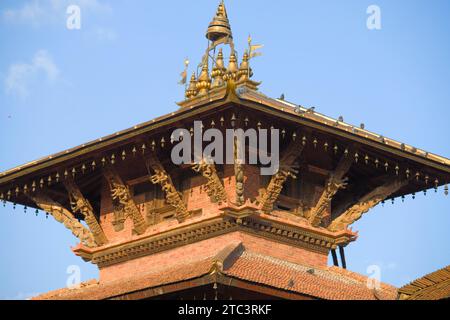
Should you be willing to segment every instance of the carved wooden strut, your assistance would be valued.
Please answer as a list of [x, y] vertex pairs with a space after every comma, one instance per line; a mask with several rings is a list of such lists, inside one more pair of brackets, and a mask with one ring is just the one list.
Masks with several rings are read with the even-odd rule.
[[176, 189], [169, 174], [165, 170], [154, 154], [147, 161], [147, 167], [152, 169], [154, 171], [154, 175], [149, 179], [153, 184], [157, 184], [161, 185], [162, 189], [165, 194], [168, 204], [174, 207], [176, 212], [176, 218], [180, 223], [186, 220], [190, 215], [180, 193]]
[[207, 179], [207, 183], [204, 187], [206, 191], [212, 202], [221, 204], [219, 203], [227, 202], [227, 195], [225, 191], [224, 187], [217, 173], [215, 164], [211, 161], [202, 160], [200, 163], [194, 165], [192, 168], [195, 172], [202, 174], [203, 177]]
[[346, 175], [349, 170], [351, 166], [353, 161], [351, 157], [347, 156], [343, 156], [338, 165], [336, 169], [330, 176], [326, 182], [324, 190], [319, 199], [319, 200], [314, 208], [312, 208], [307, 217], [312, 226], [319, 227], [326, 216], [330, 214], [329, 209], [333, 198], [339, 190], [346, 188], [347, 184], [347, 179], [343, 177]]
[[68, 192], [71, 205], [72, 212], [74, 213], [78, 212], [82, 214], [93, 235], [95, 240], [98, 245], [103, 245], [109, 242], [108, 241], [103, 230], [98, 222], [91, 204], [82, 194], [72, 177], [67, 177], [65, 181], [64, 180], [64, 185]]
[[408, 181], [393, 180], [377, 188], [360, 199], [356, 204], [351, 207], [340, 216], [334, 220], [328, 228], [331, 231], [335, 232], [344, 230], [348, 228], [348, 226], [359, 220], [362, 216], [364, 214], [394, 193], [401, 189], [403, 187], [408, 184]]
[[57, 221], [61, 223], [67, 228], [72, 231], [73, 235], [79, 239], [83, 245], [92, 248], [97, 246], [96, 242], [92, 233], [86, 228], [76, 219], [75, 220], [74, 215], [61, 205], [43, 193], [41, 192], [36, 192], [36, 194], [29, 196], [37, 205], [41, 209], [54, 217]]
[[261, 210], [265, 213], [269, 214], [273, 209], [274, 205], [278, 199], [283, 189], [285, 183], [289, 177], [297, 179], [298, 171], [292, 167], [297, 159], [303, 151], [304, 147], [298, 140], [292, 142], [287, 148], [280, 161], [280, 168], [276, 174], [272, 177], [270, 182], [264, 193], [261, 198]]
[[292, 168], [284, 169], [280, 168], [278, 172], [273, 176], [261, 200], [261, 209], [264, 213], [269, 214], [273, 209], [274, 205], [278, 199], [283, 189], [283, 187], [288, 178], [291, 177], [296, 180], [298, 171]]
[[111, 165], [109, 165], [104, 168], [103, 173], [109, 184], [111, 195], [113, 200], [117, 200], [123, 207], [125, 214], [131, 218], [133, 222], [136, 233], [140, 235], [144, 233], [147, 230], [148, 226], [145, 220], [133, 199], [129, 189], [124, 183], [121, 178]]

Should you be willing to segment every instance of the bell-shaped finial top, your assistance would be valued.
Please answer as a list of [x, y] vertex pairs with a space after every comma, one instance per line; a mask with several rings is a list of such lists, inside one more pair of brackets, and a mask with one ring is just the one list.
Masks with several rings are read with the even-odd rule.
[[227, 14], [224, 2], [222, 1], [218, 7], [216, 14], [209, 26], [206, 34], [206, 38], [213, 42], [221, 41], [225, 41], [227, 39], [232, 39], [232, 33], [231, 28]]

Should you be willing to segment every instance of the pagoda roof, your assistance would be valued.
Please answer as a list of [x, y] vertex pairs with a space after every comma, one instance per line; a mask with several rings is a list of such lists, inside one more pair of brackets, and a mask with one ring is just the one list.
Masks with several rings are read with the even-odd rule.
[[[280, 111], [284, 114], [298, 116], [299, 112], [306, 125], [340, 134], [347, 138], [362, 142], [377, 147], [381, 150], [388, 150], [405, 158], [410, 159], [438, 168], [450, 174], [450, 159], [415, 147], [364, 129], [358, 128], [350, 124], [338, 120], [287, 101], [271, 98], [257, 91], [243, 87], [237, 89], [237, 96], [242, 104], [247, 101], [254, 102], [264, 107], [269, 111]], [[169, 124], [181, 116], [187, 117], [195, 115], [213, 102], [226, 101], [226, 90], [222, 89], [220, 93], [206, 96], [192, 104], [187, 104], [178, 110], [151, 120], [83, 144], [27, 163], [2, 172], [0, 172], [0, 185], [20, 177], [63, 162], [119, 144], [124, 143], [158, 128]]]
[[435, 300], [450, 299], [450, 266], [448, 266], [440, 270], [434, 272], [414, 281], [411, 283], [399, 289], [400, 299], [409, 300]]
[[[149, 136], [157, 132], [161, 135], [166, 134], [182, 121], [188, 119], [200, 120], [204, 116], [209, 116], [231, 106], [238, 106], [240, 110], [257, 111], [261, 112], [272, 119], [291, 121], [299, 129], [306, 128], [341, 139], [350, 145], [354, 143], [370, 148], [374, 152], [384, 155], [392, 161], [399, 163], [406, 161], [419, 167], [431, 170], [430, 180], [433, 184], [435, 178], [439, 178], [439, 186], [448, 183], [450, 179], [450, 159], [414, 147], [338, 120], [324, 115], [317, 112], [283, 100], [271, 98], [244, 85], [236, 87], [229, 84], [225, 87], [213, 89], [206, 95], [193, 98], [179, 103], [181, 107], [176, 111], [132, 127], [81, 145], [28, 163], [0, 173], [0, 192], [4, 193], [11, 188], [21, 187], [32, 179], [46, 178], [47, 174], [54, 174], [63, 167], [73, 167], [80, 166], [88, 161], [92, 161], [93, 157], [113, 152], [115, 148], [118, 156], [124, 147], [134, 143], [146, 143], [149, 149]], [[405, 194], [422, 191], [418, 188], [409, 190]]]
[[207, 257], [201, 255], [184, 260], [174, 265], [160, 267], [146, 274], [137, 274], [128, 276], [109, 282], [90, 281], [84, 284], [78, 289], [61, 289], [38, 296], [35, 300], [90, 300], [150, 298], [194, 287], [217, 283], [270, 293], [276, 296], [291, 299], [307, 298], [314, 299], [339, 300], [393, 300], [397, 298], [397, 289], [390, 285], [382, 283], [379, 289], [375, 290], [369, 289], [367, 285], [367, 277], [336, 267], [312, 267], [289, 262], [247, 250], [241, 242], [235, 241], [230, 244], [217, 250], [214, 254]]

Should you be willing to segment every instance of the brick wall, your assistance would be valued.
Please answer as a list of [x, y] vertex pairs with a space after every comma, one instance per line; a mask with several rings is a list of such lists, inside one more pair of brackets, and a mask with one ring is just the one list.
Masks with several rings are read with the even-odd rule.
[[240, 232], [235, 232], [220, 236], [160, 253], [139, 258], [115, 265], [100, 269], [100, 282], [106, 282], [113, 281], [120, 278], [141, 273], [150, 273], [168, 265], [174, 266], [180, 264], [184, 264], [193, 261], [197, 261], [213, 257], [222, 249], [232, 242], [238, 241], [242, 242], [246, 250], [295, 263], [313, 267], [325, 267], [327, 264], [327, 255], [314, 252], [301, 248], [294, 247]]

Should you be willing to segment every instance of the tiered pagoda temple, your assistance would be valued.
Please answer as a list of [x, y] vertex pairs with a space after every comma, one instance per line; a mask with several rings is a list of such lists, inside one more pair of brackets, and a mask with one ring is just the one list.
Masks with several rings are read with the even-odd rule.
[[[399, 291], [394, 287], [383, 283], [374, 288], [367, 287], [367, 277], [346, 270], [344, 248], [359, 238], [350, 226], [371, 209], [383, 202], [440, 188], [450, 182], [450, 160], [348, 124], [341, 119], [333, 119], [310, 109], [279, 99], [273, 99], [257, 91], [260, 83], [252, 80], [251, 60], [256, 56], [253, 45], [240, 57], [235, 49], [225, 6], [222, 1], [207, 31], [209, 44], [198, 72], [194, 73], [186, 87], [186, 98], [175, 112], [83, 145], [10, 170], [0, 174], [0, 196], [3, 201], [45, 211], [69, 230], [81, 241], [72, 251], [83, 259], [97, 265], [100, 271], [100, 279], [82, 284], [78, 289], [62, 289], [42, 295], [36, 299], [289, 299], [399, 299]], [[194, 121], [202, 121], [204, 129], [213, 128], [223, 132], [228, 129], [280, 130], [280, 169], [272, 176], [260, 175], [261, 164], [216, 164], [206, 161], [176, 166], [171, 159], [174, 129], [186, 129], [194, 135]], [[330, 254], [335, 265], [327, 266]], [[247, 147], [246, 153], [256, 152]]]

